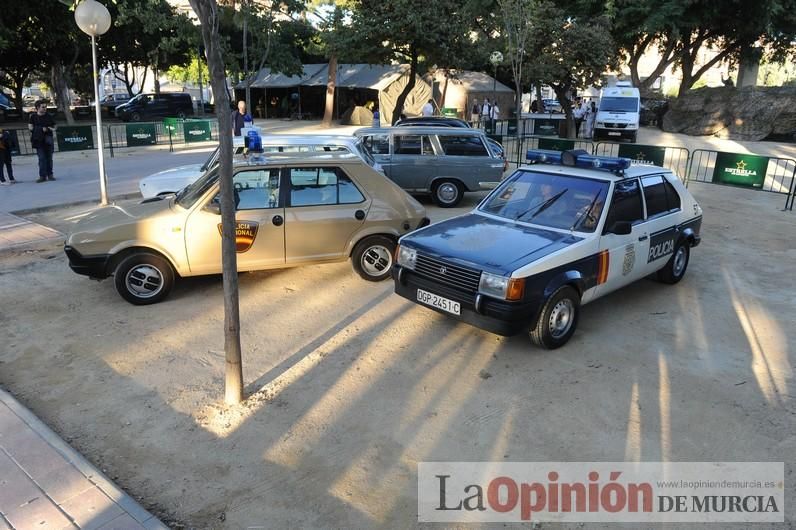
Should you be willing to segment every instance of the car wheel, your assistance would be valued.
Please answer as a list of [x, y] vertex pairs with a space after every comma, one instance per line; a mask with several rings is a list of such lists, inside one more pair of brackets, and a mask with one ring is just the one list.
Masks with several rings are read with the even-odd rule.
[[435, 183], [432, 190], [432, 193], [434, 201], [438, 206], [445, 208], [455, 207], [462, 199], [464, 189], [459, 182], [452, 180], [440, 180]]
[[565, 345], [574, 333], [578, 322], [580, 307], [580, 297], [577, 291], [571, 286], [561, 286], [546, 302], [535, 325], [531, 329], [529, 334], [533, 344], [546, 349], [555, 349]]
[[368, 236], [358, 243], [355, 247], [352, 253], [352, 265], [355, 271], [365, 280], [376, 282], [384, 280], [388, 278], [393, 264], [393, 258], [396, 246], [396, 242], [387, 236]]
[[681, 241], [675, 248], [673, 254], [665, 266], [657, 274], [657, 279], [664, 283], [673, 284], [677, 283], [684, 277], [690, 258], [690, 244], [686, 241]]
[[174, 283], [175, 274], [169, 262], [160, 256], [145, 252], [137, 252], [126, 257], [117, 266], [114, 273], [114, 278], [116, 290], [125, 300], [135, 305], [146, 305], [160, 302], [167, 297]]
[[635, 131], [630, 137], [631, 144], [632, 143], [636, 143], [637, 139], [637, 134]]
[[130, 120], [134, 122], [138, 122], [141, 120], [141, 116], [140, 113], [136, 112], [133, 112], [130, 116]]
[[186, 115], [184, 111], [180, 111], [177, 113], [177, 117], [180, 119], [185, 119]]

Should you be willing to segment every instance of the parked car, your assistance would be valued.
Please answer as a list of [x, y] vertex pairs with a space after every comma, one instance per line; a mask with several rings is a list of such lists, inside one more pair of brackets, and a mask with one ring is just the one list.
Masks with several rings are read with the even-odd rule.
[[193, 103], [189, 93], [171, 93], [163, 92], [159, 94], [139, 94], [125, 103], [116, 106], [115, 112], [116, 116], [126, 122], [131, 121], [135, 122], [143, 120], [157, 119], [167, 117], [183, 118], [193, 115]]
[[108, 94], [101, 100], [100, 105], [101, 111], [105, 112], [111, 115], [114, 115], [115, 108], [119, 105], [126, 103], [132, 98], [127, 94]]
[[542, 100], [543, 104], [543, 112], [550, 113], [563, 113], [563, 109], [560, 103], [557, 99], [550, 98]]
[[355, 134], [363, 139], [365, 145], [390, 179], [409, 192], [421, 194], [430, 193], [435, 202], [442, 207], [454, 207], [461, 201], [464, 192], [491, 189], [502, 179], [504, 161], [489, 148], [487, 138], [483, 131], [476, 129], [452, 127], [393, 127], [389, 128], [365, 128], [357, 130]]
[[630, 159], [592, 156], [585, 151], [528, 151], [528, 158], [534, 165], [520, 167], [470, 213], [426, 227], [400, 239], [393, 275], [396, 293], [419, 304], [496, 334], [512, 335], [525, 330], [536, 345], [552, 349], [564, 345], [574, 333], [579, 319], [581, 306], [633, 282], [652, 275], [664, 283], [675, 284], [685, 275], [692, 247], [699, 245], [702, 209], [676, 175], [667, 169], [649, 165], [631, 165]]
[[634, 143], [636, 142], [640, 120], [640, 92], [627, 81], [620, 81], [614, 86], [601, 89], [600, 99], [594, 125], [593, 136], [594, 140], [605, 139], [627, 139]]
[[[301, 153], [321, 151], [345, 151], [353, 153], [361, 157], [365, 162], [376, 170], [382, 173], [382, 168], [364, 146], [361, 139], [351, 136], [315, 135], [266, 135], [261, 138], [264, 152], [268, 155], [279, 153]], [[209, 169], [213, 168], [218, 162], [220, 148], [216, 148], [204, 163], [181, 166], [156, 173], [143, 178], [139, 183], [139, 190], [144, 198], [166, 195], [177, 192], [198, 179]], [[237, 137], [235, 144], [235, 154], [243, 154], [243, 137]]]
[[[457, 118], [434, 116], [429, 117], [419, 117], [400, 119], [394, 126], [412, 127], [423, 126], [435, 126], [459, 128], [472, 128], [471, 124], [464, 120]], [[494, 156], [501, 158], [504, 162], [504, 171], [508, 170], [508, 162], [505, 155], [505, 150], [502, 144], [493, 138], [487, 137], [487, 141], [490, 150]]]
[[[304, 153], [299, 156], [273, 155], [262, 165], [236, 164], [233, 176], [237, 214], [236, 236], [238, 269], [242, 271], [271, 269], [352, 260], [353, 269], [365, 280], [380, 281], [389, 277], [397, 238], [427, 224], [425, 209], [396, 185], [366, 164], [356, 155], [344, 152]], [[222, 269], [218, 170], [216, 166], [174, 197], [152, 200], [128, 207], [111, 206], [98, 209], [77, 223], [66, 240], [64, 249], [73, 272], [99, 279], [114, 276], [116, 290], [127, 301], [136, 305], [152, 304], [165, 299], [177, 278], [220, 273]]]

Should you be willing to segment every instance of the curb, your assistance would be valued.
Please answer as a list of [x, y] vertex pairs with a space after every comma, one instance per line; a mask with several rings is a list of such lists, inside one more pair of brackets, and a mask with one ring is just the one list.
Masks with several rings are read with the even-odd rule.
[[[91, 200], [85, 200], [53, 205], [31, 208], [7, 212], [14, 215], [21, 216], [39, 213], [43, 213], [62, 208], [66, 208], [87, 205], [97, 205], [99, 200], [100, 199], [95, 199]], [[125, 200], [139, 198], [143, 198], [139, 192], [133, 192], [131, 193], [123, 194], [109, 198], [111, 202], [119, 200]]]
[[4, 389], [0, 387], [0, 402], [6, 406], [83, 475], [124, 510], [140, 524], [149, 530], [169, 530], [166, 526], [156, 517], [143, 508], [140, 504], [117, 486], [97, 468], [90, 463], [80, 454], [63, 440], [45, 424]]

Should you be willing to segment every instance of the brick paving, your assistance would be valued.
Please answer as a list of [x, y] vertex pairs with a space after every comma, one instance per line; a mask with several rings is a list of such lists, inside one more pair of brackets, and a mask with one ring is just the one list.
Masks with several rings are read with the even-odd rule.
[[17, 246], [64, 237], [60, 232], [17, 216], [12, 214], [0, 212], [0, 251], [12, 248]]
[[114, 484], [4, 390], [0, 389], [0, 530], [56, 529], [89, 530], [142, 530], [167, 529], [162, 523]]

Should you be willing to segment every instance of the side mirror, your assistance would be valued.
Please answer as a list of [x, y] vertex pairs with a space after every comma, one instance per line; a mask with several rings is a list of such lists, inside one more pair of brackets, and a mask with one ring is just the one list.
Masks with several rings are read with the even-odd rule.
[[217, 215], [221, 215], [220, 204], [214, 200], [210, 202], [203, 208], [206, 212], [212, 213]]
[[628, 221], [616, 221], [612, 226], [608, 228], [607, 233], [612, 233], [618, 235], [626, 235], [631, 234], [632, 230], [632, 223]]

